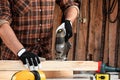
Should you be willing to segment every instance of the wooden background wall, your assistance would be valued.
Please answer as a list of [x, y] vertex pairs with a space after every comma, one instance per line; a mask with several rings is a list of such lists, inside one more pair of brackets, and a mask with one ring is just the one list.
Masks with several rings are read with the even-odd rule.
[[[74, 23], [73, 28], [73, 36], [70, 40], [71, 44], [72, 42], [72, 47], [69, 52], [68, 59], [71, 60], [89, 60], [98, 61], [102, 61], [111, 66], [120, 66], [120, 49], [119, 51], [120, 45], [120, 36], [119, 22], [120, 24], [119, 17], [118, 3], [120, 2], [119, 0], [81, 0], [80, 14], [79, 16]], [[59, 6], [56, 5], [55, 14], [54, 29], [53, 33], [55, 32], [56, 27], [60, 24], [62, 13], [59, 7]], [[109, 1], [110, 1], [110, 7], [114, 1], [115, 1], [114, 7], [112, 8], [112, 12], [109, 14], [105, 14], [109, 7]], [[52, 48], [53, 53], [53, 57], [55, 52], [54, 49], [54, 42], [55, 34], [53, 34], [53, 50]], [[110, 22], [110, 19], [113, 20], [116, 18], [117, 15], [117, 19], [114, 23]], [[108, 17], [109, 15], [109, 19]]]

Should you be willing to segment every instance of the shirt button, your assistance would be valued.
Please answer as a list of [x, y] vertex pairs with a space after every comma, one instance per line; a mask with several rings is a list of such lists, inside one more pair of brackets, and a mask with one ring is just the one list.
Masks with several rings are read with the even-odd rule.
[[39, 9], [40, 12], [43, 10]]
[[38, 42], [42, 40], [40, 39], [39, 37], [37, 40]]
[[39, 26], [42, 26], [42, 24], [39, 24]]

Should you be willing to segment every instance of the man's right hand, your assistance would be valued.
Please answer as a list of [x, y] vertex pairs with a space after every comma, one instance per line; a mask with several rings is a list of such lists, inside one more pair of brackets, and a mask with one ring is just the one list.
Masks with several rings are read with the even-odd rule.
[[65, 42], [67, 42], [72, 36], [72, 22], [71, 24], [70, 20], [64, 20], [66, 21], [62, 21], [64, 22], [59, 26], [58, 27], [56, 30], [56, 34], [59, 29], [63, 29], [65, 32]]
[[29, 52], [24, 49], [21, 49], [18, 53], [19, 58], [23, 63], [25, 66], [26, 67], [30, 69], [31, 71], [34, 70], [39, 70], [37, 69], [41, 68], [40, 63], [40, 59], [39, 58], [36, 54]]

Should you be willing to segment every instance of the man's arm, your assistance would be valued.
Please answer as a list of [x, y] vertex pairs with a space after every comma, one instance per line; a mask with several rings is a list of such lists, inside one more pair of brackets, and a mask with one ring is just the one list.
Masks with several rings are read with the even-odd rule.
[[23, 48], [23, 46], [18, 40], [16, 36], [11, 28], [8, 23], [5, 23], [1, 25], [0, 28], [0, 36], [3, 41], [6, 45], [13, 53], [17, 55], [18, 51], [22, 48]]
[[10, 4], [8, 0], [1, 0], [0, 3], [0, 37], [2, 40], [11, 51], [15, 54], [17, 54], [18, 51], [22, 48], [23, 48], [22, 44], [20, 43], [15, 35], [15, 34], [10, 26], [10, 24], [12, 20], [12, 14], [11, 13]]
[[79, 14], [79, 10], [77, 6], [72, 6], [68, 8], [67, 8], [64, 13], [65, 17], [65, 20], [70, 20], [71, 23], [72, 21], [72, 24], [78, 15]]
[[70, 20], [71, 22], [72, 24], [78, 15], [79, 13], [79, 7], [78, 6], [80, 5], [72, 0], [57, 0], [56, 2], [60, 7], [62, 9], [64, 16], [65, 21], [66, 20]]
[[59, 0], [55, 2], [59, 5], [60, 5], [61, 8], [63, 12], [63, 19], [62, 24], [58, 27], [56, 31], [57, 33], [57, 30], [62, 29], [64, 30], [66, 34], [65, 37], [65, 42], [67, 42], [72, 36], [72, 24], [77, 17], [79, 13], [79, 10], [78, 5], [79, 7], [78, 3], [77, 3], [72, 0]]
[[31, 70], [38, 70], [40, 67], [39, 63], [40, 65], [40, 61], [38, 57], [38, 56], [33, 53], [27, 51], [19, 41], [16, 36], [12, 29], [9, 25], [8, 23], [3, 23], [5, 24], [0, 25], [0, 36], [3, 41], [8, 48], [15, 53], [16, 56], [19, 56], [19, 58], [23, 63], [25, 66]]
[[19, 58], [23, 63], [25, 66], [31, 70], [38, 70], [40, 62], [40, 61], [37, 55], [33, 53], [26, 50], [17, 38], [15, 34], [10, 25], [10, 23], [12, 20], [12, 16], [11, 11], [10, 4], [8, 0], [3, 0], [1, 1], [0, 2], [0, 37], [5, 44], [15, 55], [19, 57]]

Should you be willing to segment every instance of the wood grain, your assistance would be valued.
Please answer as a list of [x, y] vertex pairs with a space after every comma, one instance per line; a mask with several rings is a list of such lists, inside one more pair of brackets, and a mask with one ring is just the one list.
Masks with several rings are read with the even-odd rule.
[[[41, 69], [45, 74], [47, 78], [68, 78], [68, 77], [70, 78], [71, 77], [72, 79], [73, 75], [73, 71], [97, 71], [98, 69], [98, 62], [90, 61], [42, 61], [41, 64], [42, 64], [42, 68]], [[22, 63], [21, 61], [15, 60], [17, 61], [13, 60], [15, 61], [11, 60], [0, 60], [0, 65], [1, 63], [0, 70], [0, 80], [10, 80], [13, 75], [17, 72], [22, 70], [26, 70], [26, 69]]]
[[[41, 70], [46, 71], [64, 71], [68, 70], [79, 71], [94, 71], [98, 70], [98, 62], [92, 61], [45, 61], [41, 62], [42, 67]], [[18, 61], [6, 60], [0, 60], [0, 65], [1, 63], [0, 70], [0, 71], [3, 70], [7, 71], [11, 70], [15, 71], [13, 70], [25, 70], [26, 69], [21, 62], [22, 61]]]

